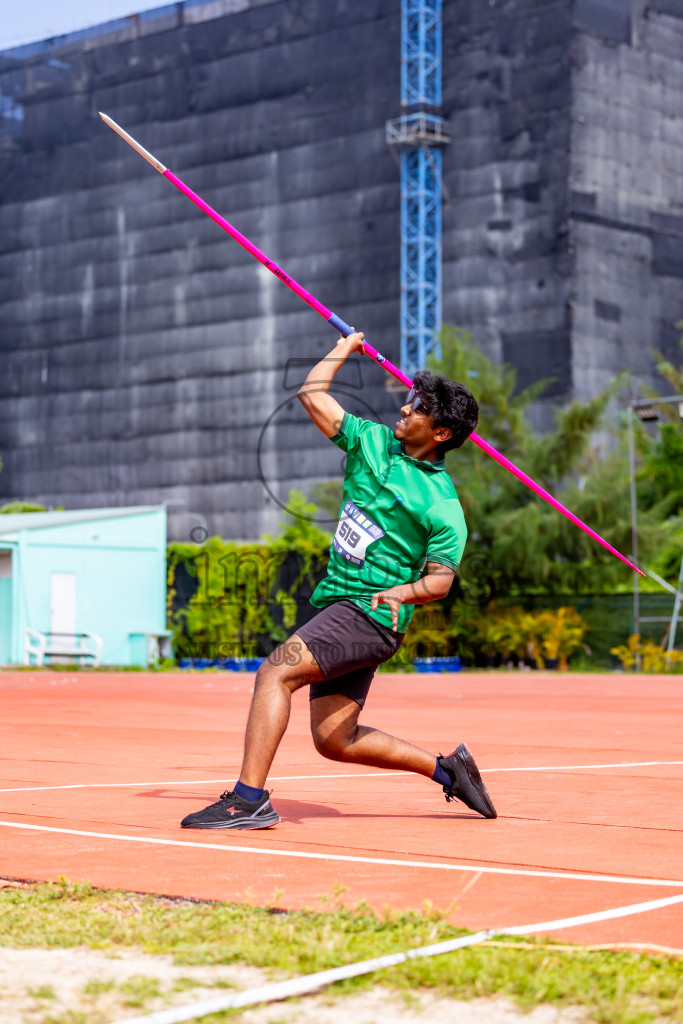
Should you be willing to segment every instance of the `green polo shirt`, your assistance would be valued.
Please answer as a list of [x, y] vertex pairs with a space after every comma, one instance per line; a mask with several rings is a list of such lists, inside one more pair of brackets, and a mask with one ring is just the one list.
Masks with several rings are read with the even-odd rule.
[[[380, 604], [374, 612], [370, 606], [372, 596], [382, 590], [417, 580], [426, 562], [434, 561], [456, 569], [462, 556], [467, 535], [463, 512], [454, 486], [443, 461], [425, 462], [407, 456], [389, 428], [345, 413], [340, 431], [330, 439], [347, 454], [342, 506], [339, 522], [331, 547], [327, 576], [319, 584], [311, 599], [314, 606], [322, 608], [342, 599], [350, 600], [381, 624], [392, 628], [391, 613], [387, 604]], [[414, 605], [403, 605], [399, 612], [398, 632], [405, 632], [412, 618]]]

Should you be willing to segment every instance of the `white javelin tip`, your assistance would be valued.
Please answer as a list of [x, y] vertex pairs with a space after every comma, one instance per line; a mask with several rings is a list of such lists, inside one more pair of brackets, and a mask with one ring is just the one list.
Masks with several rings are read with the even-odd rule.
[[123, 138], [133, 148], [157, 170], [163, 174], [167, 169], [162, 163], [140, 144], [111, 118], [102, 112], [98, 112], [103, 121]]

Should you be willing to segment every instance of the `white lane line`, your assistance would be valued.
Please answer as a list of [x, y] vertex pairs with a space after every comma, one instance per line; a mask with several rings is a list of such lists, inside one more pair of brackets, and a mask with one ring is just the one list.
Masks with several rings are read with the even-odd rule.
[[[226, 784], [230, 781], [225, 778], [215, 779], [179, 780], [144, 782], [83, 784], [5, 788], [0, 789], [0, 793], [44, 791], [95, 788], [125, 788], [191, 785]], [[480, 769], [481, 774], [509, 772], [555, 772], [581, 770], [658, 766], [683, 765], [683, 761], [649, 761], [603, 764], [488, 768]], [[282, 777], [269, 777], [269, 782], [279, 781], [341, 779], [352, 778], [410, 776], [413, 772], [394, 772], [382, 771], [380, 772], [284, 776]], [[236, 772], [230, 777], [234, 778]]]
[[260, 986], [238, 993], [216, 997], [189, 1005], [133, 1018], [122, 1019], [114, 1024], [177, 1024], [229, 1009], [305, 995], [337, 981], [370, 973], [414, 959], [442, 955], [486, 942], [497, 934], [522, 935], [548, 931], [553, 932], [586, 924], [643, 913], [683, 902], [683, 893], [675, 896], [568, 918], [527, 925], [481, 931], [467, 936], [314, 973]]
[[652, 766], [683, 765], [683, 761], [678, 760], [674, 761], [655, 761], [600, 764], [576, 765], [548, 766], [516, 767], [480, 769], [481, 773], [490, 772], [545, 771], [551, 772], [558, 771], [590, 769], [619, 768]]
[[225, 853], [246, 853], [260, 855], [373, 865], [428, 869], [432, 870], [470, 872], [543, 878], [559, 878], [583, 881], [593, 881], [637, 885], [683, 888], [683, 880], [658, 879], [545, 870], [520, 869], [485, 866], [474, 864], [448, 864], [437, 862], [366, 857], [328, 853], [318, 853], [246, 846], [233, 846], [214, 843], [173, 840], [144, 836], [126, 835], [53, 827], [0, 820], [0, 826], [9, 828], [126, 842], [186, 848], [219, 850]]
[[[190, 785], [227, 784], [230, 780], [225, 778], [218, 779], [180, 780], [167, 781], [119, 783], [77, 784], [50, 786], [23, 787], [8, 789], [0, 789], [0, 793], [34, 791], [97, 788], [115, 788]], [[269, 777], [268, 782], [278, 781], [301, 780], [333, 779], [363, 777], [390, 777], [398, 775], [404, 776], [414, 774], [410, 772], [372, 772], [370, 773], [356, 773], [288, 776], [282, 777]], [[238, 773], [237, 768], [230, 779], [235, 779]]]

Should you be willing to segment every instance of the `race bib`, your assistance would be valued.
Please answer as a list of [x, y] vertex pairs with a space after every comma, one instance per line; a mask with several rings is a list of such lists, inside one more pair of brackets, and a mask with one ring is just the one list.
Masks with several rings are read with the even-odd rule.
[[374, 523], [350, 500], [345, 503], [333, 541], [335, 551], [343, 558], [359, 566], [363, 566], [365, 562], [365, 556], [368, 545], [384, 536], [384, 532]]

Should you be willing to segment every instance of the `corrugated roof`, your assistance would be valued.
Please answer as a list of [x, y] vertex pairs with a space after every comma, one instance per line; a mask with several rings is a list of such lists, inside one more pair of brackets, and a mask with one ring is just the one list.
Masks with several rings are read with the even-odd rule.
[[25, 513], [18, 513], [0, 514], [0, 537], [23, 530], [45, 528], [104, 519], [112, 519], [153, 512], [164, 508], [163, 504], [150, 506], [137, 506], [113, 508], [86, 509]]

